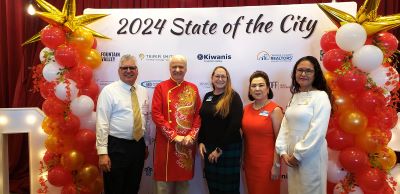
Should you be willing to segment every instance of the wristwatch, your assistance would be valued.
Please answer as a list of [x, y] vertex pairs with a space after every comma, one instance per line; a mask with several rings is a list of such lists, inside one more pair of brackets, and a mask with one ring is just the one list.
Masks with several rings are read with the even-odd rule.
[[217, 149], [215, 149], [218, 154], [222, 154], [222, 150], [218, 147], [215, 148]]

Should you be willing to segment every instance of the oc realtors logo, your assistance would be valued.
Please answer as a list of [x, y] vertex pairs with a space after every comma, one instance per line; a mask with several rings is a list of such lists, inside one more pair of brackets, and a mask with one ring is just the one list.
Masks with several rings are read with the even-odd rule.
[[257, 60], [262, 61], [280, 62], [291, 62], [293, 58], [293, 54], [271, 54], [266, 51], [261, 51], [257, 53]]
[[149, 80], [141, 82], [141, 86], [145, 87], [146, 88], [155, 88], [157, 84], [158, 84], [162, 81], [160, 80]]
[[229, 54], [216, 55], [212, 54], [197, 54], [197, 59], [201, 61], [208, 62], [223, 62], [223, 61], [232, 59], [232, 56]]

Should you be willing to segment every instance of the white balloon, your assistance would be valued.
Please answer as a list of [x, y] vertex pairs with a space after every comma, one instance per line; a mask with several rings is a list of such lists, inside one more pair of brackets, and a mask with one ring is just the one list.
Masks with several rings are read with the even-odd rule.
[[[391, 128], [392, 136], [392, 137], [387, 146], [394, 150], [395, 151], [399, 152], [400, 150], [400, 117], [400, 113], [398, 113], [399, 120], [398, 121], [396, 125], [392, 130]], [[400, 173], [399, 174], [400, 176]]]
[[46, 62], [47, 63], [51, 61], [55, 62], [54, 53], [55, 52], [51, 49], [47, 47], [46, 47], [42, 49], [39, 56], [42, 63]]
[[92, 113], [86, 116], [81, 118], [80, 121], [80, 128], [85, 129], [89, 129], [95, 131], [96, 131], [96, 112], [90, 112]]
[[328, 159], [335, 162], [339, 162], [339, 157], [340, 151], [335, 150], [331, 149], [328, 147]]
[[347, 174], [347, 171], [343, 168], [339, 164], [334, 161], [329, 160], [328, 163], [328, 168], [327, 177], [328, 181], [333, 183], [337, 183], [345, 178]]
[[375, 82], [377, 86], [381, 87], [389, 91], [392, 91], [399, 83], [399, 75], [395, 68], [391, 66], [387, 67], [385, 67], [381, 65], [376, 69], [370, 72], [369, 77]]
[[78, 97], [74, 99], [73, 99], [70, 105], [71, 110], [73, 114], [79, 117], [83, 117], [88, 115], [93, 112], [94, 107], [94, 103], [92, 99], [88, 96], [84, 95], [82, 95]]
[[[68, 101], [72, 100], [77, 97], [77, 95], [79, 90], [77, 89], [76, 84], [73, 80], [69, 79], [67, 79], [69, 83], [68, 85], [65, 81], [63, 82], [58, 83], [58, 84], [55, 88], [55, 93], [56, 97], [63, 101]], [[67, 91], [69, 90], [70, 94], [70, 96], [67, 95]]]
[[363, 46], [364, 45], [367, 38], [367, 34], [365, 30], [360, 24], [354, 23], [349, 23], [342, 26], [337, 30], [336, 35], [336, 42], [339, 47], [343, 50], [348, 51], [353, 51], [357, 50]]
[[55, 81], [59, 76], [59, 72], [63, 69], [58, 63], [54, 61], [55, 62], [50, 62], [45, 65], [42, 72], [44, 79], [49, 82]]
[[353, 54], [352, 63], [361, 70], [365, 72], [369, 72], [375, 69], [376, 69], [382, 64], [383, 60], [383, 54], [382, 50], [377, 47], [373, 45], [365, 45], [359, 49]]
[[[342, 194], [344, 191], [343, 187], [341, 183], [337, 183], [335, 187], [334, 186], [333, 194]], [[357, 186], [353, 186], [351, 189], [352, 191], [347, 194], [362, 194], [364, 193], [361, 188]]]

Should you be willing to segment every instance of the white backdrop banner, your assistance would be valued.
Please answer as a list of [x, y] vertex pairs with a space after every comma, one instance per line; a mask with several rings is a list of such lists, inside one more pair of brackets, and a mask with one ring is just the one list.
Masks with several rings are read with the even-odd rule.
[[[93, 13], [110, 14], [97, 22], [89, 25], [89, 27], [111, 38], [111, 40], [98, 40], [98, 48], [102, 57], [102, 66], [95, 71], [96, 82], [102, 87], [118, 79], [117, 69], [120, 57], [125, 54], [132, 54], [137, 58], [139, 69], [138, 83], [147, 88], [151, 99], [155, 85], [161, 81], [169, 78], [168, 60], [171, 55], [178, 54], [186, 55], [188, 61], [188, 70], [185, 79], [198, 85], [201, 96], [212, 89], [210, 81], [213, 68], [220, 65], [225, 66], [231, 74], [233, 87], [241, 96], [244, 104], [250, 103], [247, 97], [249, 76], [256, 70], [263, 70], [269, 75], [274, 95], [274, 100], [284, 109], [290, 97], [291, 71], [296, 60], [306, 55], [312, 55], [318, 58], [321, 56], [320, 41], [321, 36], [327, 31], [337, 29], [325, 14], [318, 8], [317, 4], [297, 4], [295, 5], [259, 6], [239, 7], [209, 8], [132, 9], [86, 9], [84, 14]], [[190, 194], [203, 194], [208, 192], [203, 177], [201, 161], [197, 155], [195, 169], [195, 178], [191, 181]], [[145, 164], [141, 186], [140, 194], [153, 194], [153, 178], [152, 156], [151, 154]], [[346, 12], [356, 14], [357, 5], [353, 2], [327, 4]], [[286, 193], [286, 175], [282, 175], [282, 193]], [[154, 138], [155, 128], [152, 123], [149, 127]], [[247, 193], [243, 183], [240, 193]]]

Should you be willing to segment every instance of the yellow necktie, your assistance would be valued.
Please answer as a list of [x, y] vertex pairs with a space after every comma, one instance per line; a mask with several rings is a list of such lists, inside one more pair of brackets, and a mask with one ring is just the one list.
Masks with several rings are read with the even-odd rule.
[[139, 104], [137, 95], [135, 91], [135, 89], [132, 85], [131, 90], [131, 94], [132, 108], [134, 121], [133, 132], [133, 138], [137, 141], [139, 141], [143, 135], [142, 124], [141, 114]]

